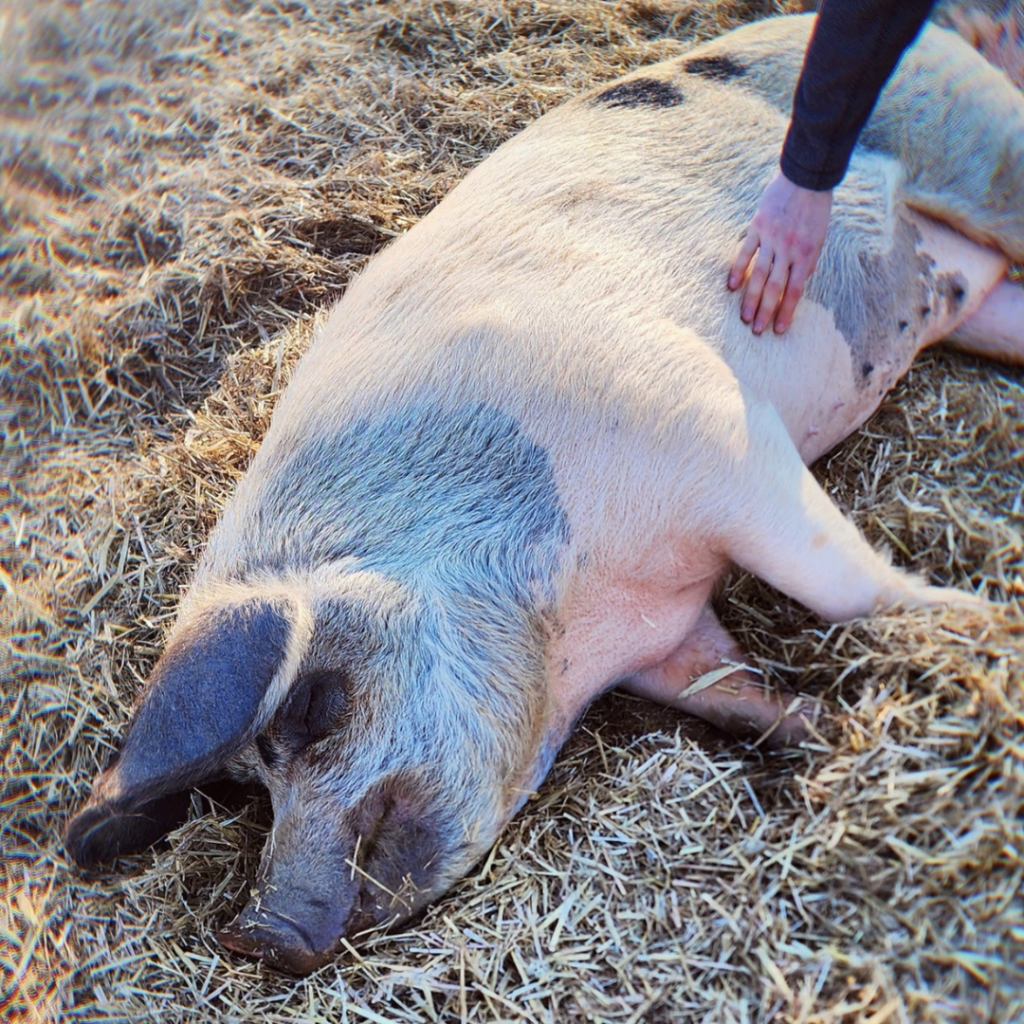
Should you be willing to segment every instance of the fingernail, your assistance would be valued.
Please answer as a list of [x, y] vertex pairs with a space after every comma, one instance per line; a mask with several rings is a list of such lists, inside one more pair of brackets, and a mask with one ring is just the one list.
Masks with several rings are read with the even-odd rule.
[[781, 335], [781, 334], [785, 333], [789, 325], [786, 323], [776, 323], [775, 328], [776, 333]]
[[731, 275], [728, 281], [728, 286], [731, 290], [735, 290], [738, 285], [738, 281], [736, 277]]

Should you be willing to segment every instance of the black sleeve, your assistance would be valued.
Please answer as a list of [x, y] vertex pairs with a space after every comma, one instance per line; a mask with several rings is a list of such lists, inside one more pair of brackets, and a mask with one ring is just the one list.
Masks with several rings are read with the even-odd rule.
[[835, 187], [845, 175], [856, 141], [883, 88], [907, 47], [915, 40], [935, 0], [824, 0], [806, 54], [803, 69], [794, 94], [793, 116], [780, 161], [782, 171], [789, 180], [804, 188], [821, 191]]

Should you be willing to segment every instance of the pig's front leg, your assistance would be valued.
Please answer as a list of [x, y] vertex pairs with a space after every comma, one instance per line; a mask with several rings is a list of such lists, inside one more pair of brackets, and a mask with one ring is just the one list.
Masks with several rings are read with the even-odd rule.
[[725, 552], [734, 563], [757, 575], [829, 621], [844, 621], [864, 617], [886, 608], [932, 606], [954, 604], [979, 609], [985, 604], [972, 594], [949, 588], [934, 587], [891, 566], [841, 513], [802, 462], [797, 449], [773, 407], [746, 396], [747, 428], [746, 447], [731, 483], [732, 505], [722, 526]]
[[721, 675], [732, 666], [742, 666], [743, 655], [730, 635], [719, 622], [711, 607], [707, 604], [683, 644], [662, 662], [641, 671], [620, 684], [620, 688], [630, 693], [699, 717], [729, 733], [756, 737], [769, 746], [793, 745], [809, 737], [809, 725], [817, 719], [820, 708], [811, 702], [785, 693], [771, 693], [757, 676], [743, 666]]

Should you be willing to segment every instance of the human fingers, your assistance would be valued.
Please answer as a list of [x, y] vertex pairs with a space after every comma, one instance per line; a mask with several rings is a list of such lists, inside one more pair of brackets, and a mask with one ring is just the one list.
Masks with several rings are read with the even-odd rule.
[[751, 260], [759, 246], [759, 237], [752, 227], [741, 243], [730, 270], [728, 286], [731, 290], [736, 290], [742, 283]]
[[762, 293], [761, 299], [754, 322], [753, 331], [755, 335], [760, 335], [774, 319], [780, 298], [786, 290], [786, 284], [790, 271], [789, 263], [781, 254], [777, 254], [774, 260], [771, 271]]
[[741, 318], [744, 323], [751, 324], [762, 300], [762, 294], [773, 264], [773, 251], [762, 244], [759, 253], [752, 270], [743, 296], [741, 308]]
[[775, 318], [774, 330], [778, 334], [782, 334], [788, 329], [792, 322], [795, 311], [803, 295], [807, 280], [814, 268], [801, 264], [795, 264], [790, 267], [789, 275], [782, 300]]

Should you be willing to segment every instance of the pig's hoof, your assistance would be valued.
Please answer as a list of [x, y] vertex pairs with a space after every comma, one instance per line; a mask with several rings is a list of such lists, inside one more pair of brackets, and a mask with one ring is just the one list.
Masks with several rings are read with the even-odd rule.
[[983, 598], [970, 592], [947, 587], [932, 588], [935, 593], [935, 604], [948, 607], [961, 608], [977, 612], [988, 612], [992, 610], [990, 603]]
[[753, 745], [770, 749], [779, 749], [797, 746], [802, 743], [821, 736], [822, 732], [827, 730], [829, 717], [825, 703], [806, 697], [793, 697], [783, 709], [775, 723], [761, 733]]
[[987, 600], [971, 592], [955, 588], [933, 586], [922, 583], [912, 589], [910, 593], [897, 597], [890, 607], [894, 610], [900, 608], [908, 609], [919, 608], [947, 608], [963, 610], [987, 616], [993, 612], [993, 606]]

